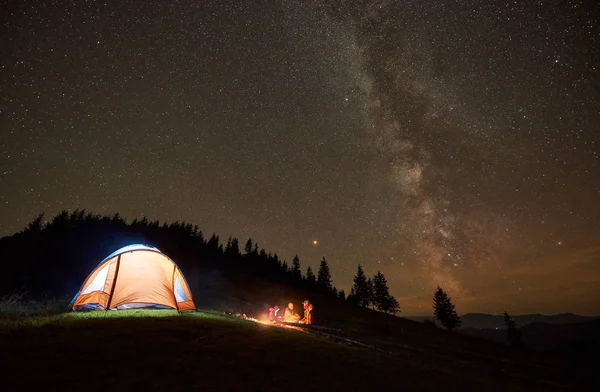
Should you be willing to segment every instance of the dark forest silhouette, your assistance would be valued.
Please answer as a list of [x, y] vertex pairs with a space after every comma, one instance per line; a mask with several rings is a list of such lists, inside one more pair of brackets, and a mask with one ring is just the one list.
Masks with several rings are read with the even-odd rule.
[[[112, 216], [103, 216], [78, 209], [72, 212], [64, 210], [46, 222], [44, 214], [40, 214], [21, 231], [11, 236], [0, 238], [0, 252], [3, 256], [5, 272], [0, 277], [0, 296], [17, 291], [24, 291], [33, 296], [45, 294], [56, 296], [74, 295], [85, 277], [104, 257], [120, 247], [135, 243], [149, 244], [157, 247], [175, 261], [185, 275], [194, 268], [232, 270], [251, 274], [308, 292], [327, 296], [367, 307], [371, 306], [386, 313], [398, 313], [399, 305], [395, 298], [390, 295], [384, 275], [379, 271], [370, 282], [378, 282], [358, 301], [352, 296], [346, 297], [345, 293], [334, 286], [328, 262], [324, 256], [320, 262], [316, 276], [310, 266], [303, 275], [300, 258], [295, 256], [290, 266], [275, 253], [268, 252], [249, 237], [242, 250], [238, 239], [230, 237], [223, 243], [215, 232], [207, 239], [197, 225], [185, 222], [162, 223], [149, 220], [145, 217], [128, 222], [117, 213]], [[364, 274], [361, 265], [358, 272]], [[362, 286], [359, 292], [363, 295]]]

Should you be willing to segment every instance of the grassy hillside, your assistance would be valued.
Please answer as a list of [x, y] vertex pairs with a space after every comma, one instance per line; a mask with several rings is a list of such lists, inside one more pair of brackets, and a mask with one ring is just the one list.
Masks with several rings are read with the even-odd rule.
[[298, 331], [266, 326], [234, 318], [199, 312], [177, 315], [169, 311], [121, 311], [86, 314], [70, 314], [3, 325], [0, 330], [0, 366], [3, 371], [2, 390], [72, 390], [79, 389], [104, 391], [155, 390], [243, 390], [247, 391], [372, 390], [391, 388], [398, 390], [472, 390], [501, 391], [568, 390], [542, 370], [508, 363], [499, 367], [493, 352], [472, 361], [458, 353], [445, 350], [410, 350], [400, 339], [381, 337], [375, 338], [388, 352], [376, 351], [361, 347], [347, 346], [327, 338]]
[[[472, 353], [475, 357], [492, 352], [513, 359], [526, 357], [526, 361], [543, 361], [553, 357], [533, 351], [518, 351], [503, 344], [498, 344], [483, 337], [479, 338], [460, 333], [451, 333], [431, 325], [400, 317], [392, 316], [368, 309], [358, 307], [330, 297], [317, 295], [272, 281], [241, 273], [224, 273], [206, 270], [200, 273], [204, 278], [204, 283], [194, 278], [197, 293], [195, 300], [199, 308], [244, 313], [256, 317], [266, 313], [269, 306], [277, 303], [282, 309], [289, 301], [299, 306], [304, 299], [309, 299], [315, 306], [313, 317], [315, 323], [339, 329], [368, 341], [388, 338], [405, 346], [417, 350], [453, 350]], [[573, 362], [570, 357], [567, 362]]]
[[[282, 307], [291, 301], [298, 306], [306, 297], [315, 304], [314, 320], [318, 325], [333, 328], [337, 340], [287, 330], [271, 329], [249, 322], [205, 313], [194, 313], [177, 316], [170, 312], [154, 311], [128, 311], [60, 315], [50, 318], [42, 316], [64, 311], [65, 302], [45, 302], [25, 303], [16, 296], [0, 302], [0, 319], [6, 319], [0, 335], [0, 356], [14, 386], [37, 386], [36, 382], [24, 376], [32, 367], [49, 379], [67, 377], [66, 385], [87, 380], [89, 372], [79, 376], [69, 369], [68, 376], [53, 364], [44, 363], [54, 357], [58, 366], [70, 369], [82, 363], [91, 369], [102, 368], [104, 359], [114, 354], [120, 362], [132, 357], [139, 357], [127, 385], [132, 388], [139, 383], [147, 388], [144, 368], [152, 369], [149, 374], [162, 374], [156, 370], [161, 362], [170, 367], [183, 366], [186, 372], [195, 372], [180, 381], [181, 385], [198, 385], [196, 366], [209, 366], [211, 374], [223, 375], [243, 366], [240, 383], [252, 374], [252, 390], [272, 390], [262, 379], [271, 377], [287, 389], [292, 388], [284, 380], [291, 378], [301, 386], [302, 366], [318, 379], [317, 385], [332, 387], [332, 383], [354, 386], [385, 385], [405, 387], [407, 382], [419, 390], [431, 390], [438, 387], [472, 390], [562, 390], [566, 387], [588, 384], [592, 381], [590, 368], [567, 357], [555, 357], [527, 350], [518, 350], [486, 340], [445, 331], [430, 325], [357, 307], [330, 297], [316, 295], [249, 275], [204, 269], [195, 278], [195, 300], [198, 307], [218, 313], [238, 311], [260, 319], [269, 305], [278, 304]], [[335, 343], [343, 338], [359, 342], [373, 348], [348, 347]], [[202, 356], [204, 345], [210, 346], [210, 356]], [[228, 361], [217, 360], [219, 350], [227, 356]], [[227, 379], [224, 389], [238, 387]], [[162, 375], [156, 385], [165, 385]], [[221, 388], [211, 379], [211, 388]], [[160, 353], [152, 359], [153, 352]]]
[[[442, 330], [437, 327], [357, 307], [333, 297], [316, 294], [305, 282], [292, 280], [274, 257], [226, 252], [219, 249], [217, 237], [205, 242], [198, 231], [182, 224], [160, 227], [158, 223], [127, 225], [119, 219], [68, 218], [62, 215], [49, 226], [0, 240], [0, 252], [6, 261], [18, 256], [22, 262], [10, 264], [15, 272], [0, 276], [0, 285], [6, 292], [22, 285], [33, 290], [34, 296], [11, 296], [0, 299], [0, 390], [73, 390], [195, 390], [370, 390], [385, 387], [407, 390], [563, 390], [581, 390], [592, 382], [592, 371], [598, 362], [581, 360], [571, 356], [555, 357]], [[212, 311], [178, 315], [169, 312], [110, 311], [87, 314], [60, 314], [87, 274], [111, 248], [142, 231], [143, 238], [174, 255], [191, 287], [196, 307]], [[260, 319], [272, 304], [284, 308], [289, 301], [298, 307], [305, 298], [315, 304], [314, 323], [334, 330], [334, 337], [271, 327], [223, 316], [223, 312], [244, 313]], [[60, 296], [58, 301], [41, 300], [40, 293]], [[348, 346], [342, 343], [356, 340], [363, 345]], [[54, 255], [51, 261], [40, 256], [47, 254]]]

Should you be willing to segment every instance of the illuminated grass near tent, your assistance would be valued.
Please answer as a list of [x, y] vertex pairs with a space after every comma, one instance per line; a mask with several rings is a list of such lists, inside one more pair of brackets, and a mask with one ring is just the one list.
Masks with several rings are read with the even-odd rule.
[[[468, 377], [470, 388], [476, 390], [552, 390], [551, 374], [543, 368], [529, 366], [517, 358], [506, 361], [500, 349], [486, 350], [485, 356], [467, 352], [463, 348], [458, 352], [424, 347], [418, 348], [407, 341], [406, 331], [388, 330], [389, 336], [380, 338], [377, 352], [364, 347], [349, 346], [324, 337], [282, 328], [273, 327], [235, 317], [204, 312], [177, 313], [169, 310], [126, 310], [63, 314], [53, 317], [33, 318], [0, 328], [0, 365], [3, 370], [2, 390], [40, 390], [45, 385], [60, 385], [61, 390], [70, 390], [89, 381], [88, 369], [93, 368], [105, 388], [113, 392], [148, 389], [181, 390], [201, 389], [208, 390], [263, 390], [270, 385], [288, 391], [304, 391], [317, 384], [323, 390], [389, 389], [400, 390], [439, 390], [441, 386], [453, 390]], [[280, 377], [291, 369], [311, 376], [294, 378]], [[496, 360], [502, 360], [503, 371], [499, 374]], [[255, 369], [267, 369], [267, 377]], [[354, 336], [359, 341], [367, 336]], [[460, 360], [448, 361], [449, 356]], [[491, 347], [486, 341], [479, 344]], [[344, 377], [330, 377], [341, 373]]]
[[35, 316], [18, 319], [4, 319], [0, 318], [0, 330], [10, 330], [31, 327], [39, 327], [51, 324], [64, 324], [75, 323], [79, 321], [92, 320], [146, 319], [175, 318], [184, 318], [190, 320], [216, 320], [220, 322], [229, 322], [252, 327], [270, 327], [274, 329], [290, 329], [304, 331], [300, 328], [287, 325], [276, 326], [264, 321], [260, 321], [254, 318], [247, 318], [245, 319], [223, 315], [216, 312], [203, 311], [179, 313], [175, 310], [167, 309], [162, 310], [152, 309], [128, 309], [130, 310], [107, 311], [71, 312], [48, 316]]

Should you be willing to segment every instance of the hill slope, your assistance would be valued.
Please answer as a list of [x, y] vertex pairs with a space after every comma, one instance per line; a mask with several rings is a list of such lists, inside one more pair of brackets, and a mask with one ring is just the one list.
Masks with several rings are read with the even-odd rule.
[[[550, 315], [535, 314], [511, 315], [517, 326], [520, 327], [533, 323], [537, 323], [552, 324], [556, 325], [561, 324], [569, 324], [580, 323], [600, 319], [600, 316], [583, 316], [567, 313], [562, 314]], [[504, 319], [504, 315], [498, 315], [474, 313], [468, 313], [461, 316], [461, 328], [493, 329], [505, 329], [506, 327]], [[425, 320], [431, 320], [432, 316], [414, 316], [416, 317], [408, 317], [413, 320], [422, 322]]]
[[[50, 386], [64, 391], [82, 384], [87, 390], [96, 388], [122, 390], [150, 388], [166, 389], [171, 381], [176, 384], [168, 389], [189, 389], [202, 386], [250, 390], [347, 388], [361, 390], [363, 386], [392, 386], [423, 390], [437, 388], [471, 390], [551, 390], [559, 386], [585, 382], [591, 371], [572, 357], [553, 357], [523, 350], [519, 351], [485, 340], [441, 330], [436, 327], [354, 306], [330, 296], [319, 295], [302, 281], [293, 281], [276, 258], [262, 253], [246, 255], [220, 247], [217, 236], [205, 241], [196, 229], [184, 224], [159, 226], [158, 222], [127, 225], [118, 218], [98, 219], [74, 213], [70, 216], [62, 214], [43, 229], [31, 230], [0, 241], [0, 251], [6, 261], [18, 256], [20, 263], [8, 263], [12, 270], [0, 276], [0, 288], [8, 292], [23, 286], [34, 293], [67, 294], [71, 297], [89, 272], [106, 253], [125, 243], [138, 242], [158, 245], [177, 261], [190, 285], [197, 307], [222, 312], [244, 313], [259, 318], [274, 303], [283, 308], [290, 301], [298, 306], [306, 298], [315, 305], [314, 320], [316, 324], [339, 330], [334, 334], [375, 347], [372, 351], [341, 346], [323, 338], [287, 330], [266, 330], [259, 325], [234, 319], [196, 314], [167, 318], [122, 318], [133, 313], [115, 312], [62, 316], [39, 328], [29, 327], [0, 331], [0, 362], [9, 391], [25, 386]], [[271, 378], [278, 388], [270, 388]]]
[[[600, 347], [600, 318], [584, 322], [563, 324], [533, 323], [527, 324], [520, 328], [523, 341], [529, 348], [537, 350], [551, 351], [565, 355], [569, 354], [578, 355], [588, 355], [594, 358]], [[457, 332], [486, 339], [501, 343], [508, 344], [506, 329], [490, 329], [468, 328], [461, 328]]]
[[517, 390], [568, 390], [559, 386], [542, 365], [523, 367], [504, 358], [505, 366], [499, 366], [491, 354], [473, 361], [454, 353], [432, 350], [407, 350], [400, 340], [394, 344], [379, 338], [387, 353], [342, 345], [323, 337], [292, 330], [266, 326], [238, 319], [204, 313], [194, 313], [173, 316], [171, 312], [118, 311], [87, 314], [72, 314], [52, 319], [42, 324], [0, 330], [0, 366], [3, 370], [2, 390], [36, 390], [42, 389], [99, 391], [158, 390], [247, 390], [251, 391], [342, 390], [376, 390], [380, 388], [394, 388], [398, 390]]

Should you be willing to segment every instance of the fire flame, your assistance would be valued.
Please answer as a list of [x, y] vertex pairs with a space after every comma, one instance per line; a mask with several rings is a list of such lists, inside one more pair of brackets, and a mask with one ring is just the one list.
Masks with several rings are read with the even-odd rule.
[[266, 317], [259, 319], [253, 317], [249, 317], [245, 315], [243, 315], [243, 319], [250, 321], [260, 324], [272, 327], [281, 327], [306, 332], [304, 329], [291, 325], [285, 324], [269, 321], [267, 317]]

